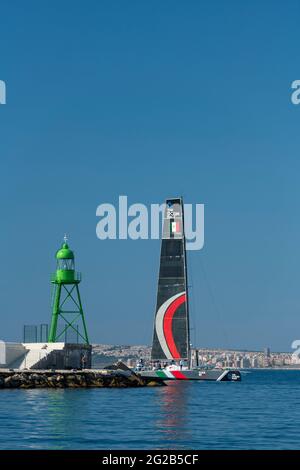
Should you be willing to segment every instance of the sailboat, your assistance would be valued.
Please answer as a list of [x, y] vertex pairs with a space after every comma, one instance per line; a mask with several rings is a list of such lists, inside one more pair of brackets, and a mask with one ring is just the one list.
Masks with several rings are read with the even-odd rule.
[[184, 223], [184, 206], [182, 198], [172, 198], [166, 200], [163, 217], [163, 225], [161, 245], [159, 277], [158, 282], [156, 309], [155, 313], [151, 356], [152, 370], [140, 370], [141, 376], [162, 378], [166, 380], [200, 380], [223, 381], [241, 381], [241, 373], [237, 370], [212, 368], [193, 366], [191, 359], [190, 327], [189, 322], [189, 302], [187, 276], [187, 262]]

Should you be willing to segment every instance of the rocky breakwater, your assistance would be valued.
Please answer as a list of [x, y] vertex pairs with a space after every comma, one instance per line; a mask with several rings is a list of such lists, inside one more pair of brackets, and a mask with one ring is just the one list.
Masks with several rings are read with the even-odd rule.
[[84, 370], [80, 371], [74, 370], [23, 370], [0, 370], [0, 389], [11, 389], [16, 388], [21, 389], [44, 388], [86, 388], [90, 387], [107, 388], [117, 388], [140, 387], [165, 385], [161, 380], [148, 380], [132, 372], [127, 372], [115, 370]]

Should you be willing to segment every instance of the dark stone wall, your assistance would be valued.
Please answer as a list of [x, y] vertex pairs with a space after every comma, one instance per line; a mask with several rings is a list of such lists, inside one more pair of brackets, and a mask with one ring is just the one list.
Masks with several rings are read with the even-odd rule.
[[117, 388], [140, 387], [165, 385], [162, 381], [153, 379], [148, 380], [134, 373], [130, 375], [115, 371], [104, 373], [100, 371], [41, 371], [8, 371], [0, 370], [0, 389], [17, 388], [21, 389], [44, 388], [85, 388], [89, 387], [108, 388]]

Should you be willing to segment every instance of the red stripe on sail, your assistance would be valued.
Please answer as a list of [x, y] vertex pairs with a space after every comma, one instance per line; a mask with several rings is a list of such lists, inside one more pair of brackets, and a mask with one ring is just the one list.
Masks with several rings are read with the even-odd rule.
[[171, 372], [174, 376], [177, 379], [188, 380], [188, 379], [184, 374], [179, 371], [171, 371]]
[[186, 300], [186, 294], [184, 293], [172, 302], [167, 309], [164, 316], [163, 323], [163, 329], [166, 341], [167, 344], [173, 358], [178, 359], [180, 358], [180, 354], [177, 349], [173, 336], [172, 327], [172, 323], [174, 315], [176, 311]]

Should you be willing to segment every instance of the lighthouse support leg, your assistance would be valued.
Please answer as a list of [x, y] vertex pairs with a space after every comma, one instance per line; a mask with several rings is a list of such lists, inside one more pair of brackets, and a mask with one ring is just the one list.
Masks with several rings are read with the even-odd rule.
[[56, 336], [58, 319], [60, 308], [61, 287], [61, 284], [57, 284], [56, 287], [55, 296], [53, 306], [51, 323], [49, 335], [48, 342], [55, 342], [56, 340]]
[[85, 340], [86, 344], [89, 344], [88, 334], [87, 331], [84, 314], [82, 306], [81, 299], [79, 291], [78, 285], [76, 285], [76, 289], [78, 298], [79, 307], [82, 320], [83, 327], [84, 331]]

